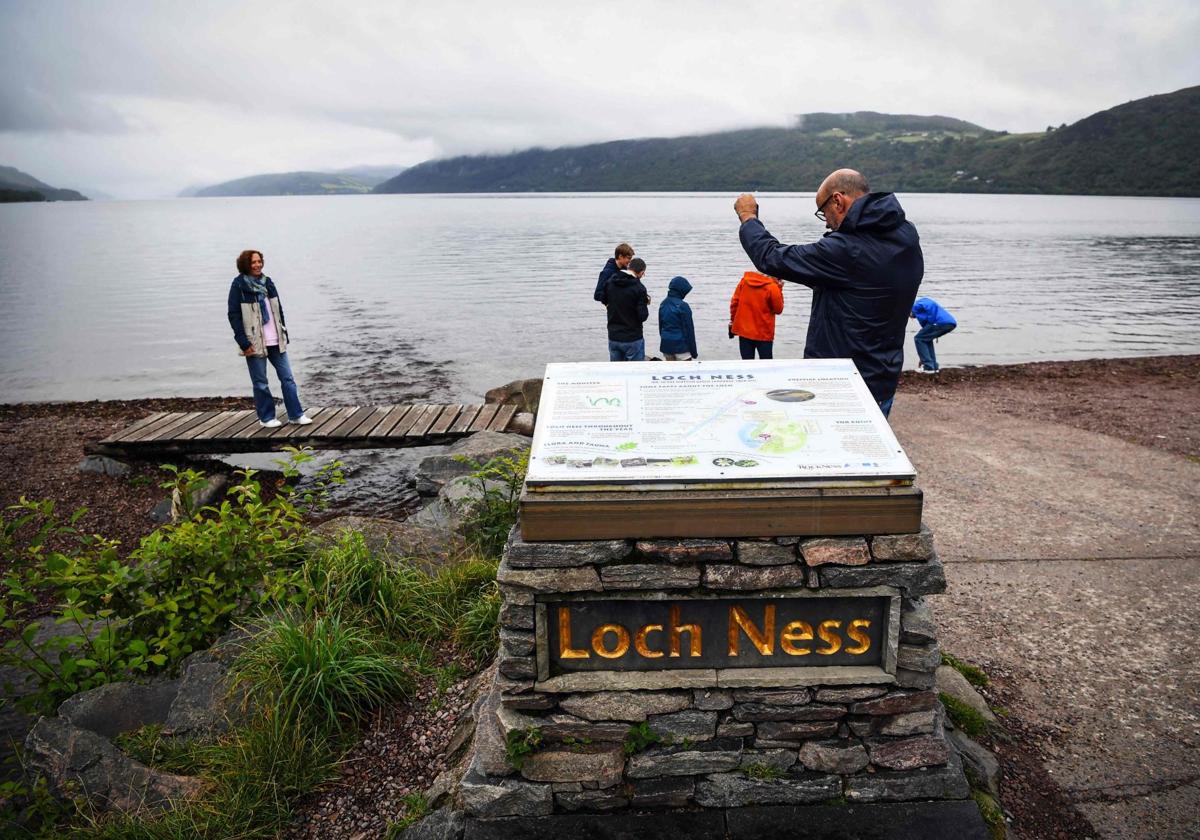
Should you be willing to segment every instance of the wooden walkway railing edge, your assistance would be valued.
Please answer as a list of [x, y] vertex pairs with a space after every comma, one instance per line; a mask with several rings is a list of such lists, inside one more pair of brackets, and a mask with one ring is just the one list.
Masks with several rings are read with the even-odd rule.
[[273, 430], [261, 427], [253, 410], [225, 411], [156, 412], [85, 448], [88, 453], [123, 458], [152, 458], [166, 455], [217, 454], [282, 450], [290, 445], [322, 449], [392, 448], [435, 445], [452, 442], [483, 430], [532, 432], [533, 415], [517, 413], [517, 406], [487, 403], [471, 405], [410, 404], [404, 405], [314, 407], [307, 412], [313, 423], [305, 426], [287, 423]]

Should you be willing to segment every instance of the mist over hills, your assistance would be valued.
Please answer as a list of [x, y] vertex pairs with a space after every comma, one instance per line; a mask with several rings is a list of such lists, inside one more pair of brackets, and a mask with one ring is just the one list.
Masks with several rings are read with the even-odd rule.
[[0, 202], [80, 201], [87, 201], [87, 197], [75, 190], [55, 188], [16, 168], [0, 165]]
[[866, 172], [874, 189], [888, 191], [1200, 196], [1200, 96], [1199, 86], [1129, 102], [1097, 113], [1075, 123], [1024, 135], [994, 131], [951, 117], [883, 114], [872, 112], [804, 114], [792, 128], [758, 128], [684, 137], [625, 140], [556, 149], [535, 148], [504, 155], [463, 156], [424, 162], [373, 188], [377, 193], [596, 191], [812, 191], [831, 170], [846, 166]]

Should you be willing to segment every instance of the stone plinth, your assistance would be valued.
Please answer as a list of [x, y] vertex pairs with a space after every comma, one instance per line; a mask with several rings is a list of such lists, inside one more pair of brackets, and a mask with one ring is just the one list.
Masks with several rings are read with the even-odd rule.
[[473, 817], [487, 819], [523, 815], [684, 808], [725, 808], [964, 799], [970, 791], [947, 737], [933, 677], [940, 660], [936, 629], [925, 597], [944, 591], [945, 579], [930, 533], [827, 538], [619, 540], [526, 543], [514, 528], [498, 574], [503, 600], [497, 674], [490, 698], [481, 704], [474, 758], [461, 784], [460, 804]]

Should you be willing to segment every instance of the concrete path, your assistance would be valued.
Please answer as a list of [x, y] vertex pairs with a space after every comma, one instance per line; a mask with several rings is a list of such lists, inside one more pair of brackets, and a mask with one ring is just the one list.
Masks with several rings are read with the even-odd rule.
[[1020, 704], [1014, 713], [1055, 734], [1039, 747], [1047, 757], [1047, 769], [1104, 838], [1200, 837], [1200, 658], [1195, 640], [1200, 629], [1200, 463], [1066, 426], [1003, 415], [951, 400], [899, 394], [893, 414], [893, 427], [913, 462], [926, 495], [925, 518], [935, 533], [950, 585], [947, 595], [934, 599], [946, 649], [984, 666], [1015, 686]]

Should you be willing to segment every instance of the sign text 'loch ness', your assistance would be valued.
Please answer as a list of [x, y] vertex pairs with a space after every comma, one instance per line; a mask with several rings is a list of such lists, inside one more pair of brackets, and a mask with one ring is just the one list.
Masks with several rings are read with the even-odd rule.
[[759, 599], [601, 600], [546, 602], [539, 618], [547, 624], [539, 636], [548, 646], [550, 675], [582, 671], [638, 671], [705, 668], [745, 668], [850, 665], [883, 665], [891, 597], [783, 598]]

